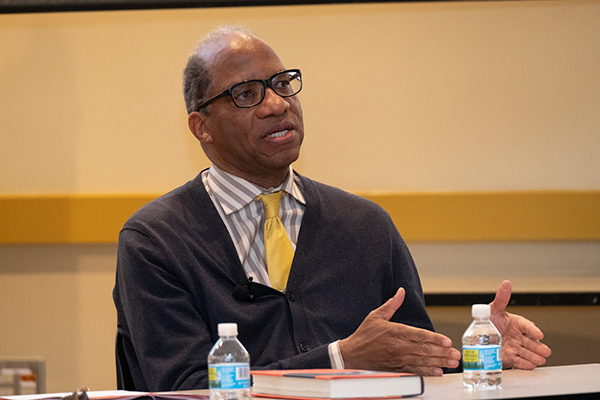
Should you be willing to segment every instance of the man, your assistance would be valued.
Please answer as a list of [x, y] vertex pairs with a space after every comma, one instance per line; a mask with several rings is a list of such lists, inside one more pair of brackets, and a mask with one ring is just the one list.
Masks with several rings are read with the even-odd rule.
[[[189, 127], [213, 165], [193, 180], [140, 209], [125, 225], [120, 235], [117, 274], [114, 298], [118, 313], [118, 328], [136, 389], [154, 391], [207, 388], [207, 355], [217, 338], [217, 323], [237, 322], [241, 341], [250, 352], [252, 368], [355, 368], [408, 371], [426, 375], [441, 375], [444, 368], [458, 368], [460, 355], [448, 338], [434, 331], [425, 309], [420, 281], [409, 252], [387, 213], [372, 202], [296, 174], [290, 166], [298, 157], [304, 134], [302, 112], [297, 94], [302, 84], [300, 70], [287, 70], [273, 50], [265, 43], [241, 27], [224, 27], [208, 35], [189, 58], [183, 79]], [[510, 282], [503, 282], [492, 305], [493, 320], [503, 335], [503, 366], [531, 369], [544, 363], [551, 350], [539, 342], [544, 335], [530, 320], [504, 312], [511, 293]], [[265, 207], [260, 196], [281, 191], [280, 215], [294, 254], [291, 266], [281, 282], [265, 248]]]

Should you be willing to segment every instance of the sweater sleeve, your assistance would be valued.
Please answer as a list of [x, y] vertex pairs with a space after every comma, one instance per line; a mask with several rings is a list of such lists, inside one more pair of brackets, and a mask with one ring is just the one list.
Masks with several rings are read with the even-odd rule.
[[164, 391], [182, 389], [193, 389], [207, 387], [206, 356], [212, 344], [212, 338], [202, 314], [197, 308], [191, 294], [182, 280], [167, 269], [167, 253], [148, 237], [138, 231], [124, 229], [119, 236], [116, 285], [113, 294], [118, 314], [118, 329], [124, 340], [124, 351], [133, 377], [136, 390], [153, 391]]
[[389, 227], [392, 253], [393, 279], [396, 283], [394, 290], [403, 287], [406, 292], [405, 299], [401, 307], [394, 315], [391, 320], [412, 326], [433, 331], [434, 327], [427, 313], [426, 308], [423, 291], [417, 269], [407, 246], [390, 218], [389, 223]]

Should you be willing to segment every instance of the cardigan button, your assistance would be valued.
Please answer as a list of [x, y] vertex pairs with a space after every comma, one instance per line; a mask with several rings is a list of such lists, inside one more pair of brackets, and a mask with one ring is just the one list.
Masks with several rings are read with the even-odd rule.
[[289, 301], [293, 302], [295, 301], [295, 297], [294, 296], [291, 292], [287, 292], [286, 294]]
[[300, 345], [300, 349], [302, 352], [306, 352], [310, 351], [310, 345], [306, 343], [301, 343]]

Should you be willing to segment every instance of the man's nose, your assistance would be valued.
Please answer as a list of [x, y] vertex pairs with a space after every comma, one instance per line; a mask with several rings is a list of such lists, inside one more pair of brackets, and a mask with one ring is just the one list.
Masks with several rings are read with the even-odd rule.
[[280, 96], [275, 91], [270, 88], [266, 88], [265, 97], [262, 102], [259, 106], [261, 111], [259, 116], [277, 115], [281, 115], [290, 108], [290, 104], [287, 99]]

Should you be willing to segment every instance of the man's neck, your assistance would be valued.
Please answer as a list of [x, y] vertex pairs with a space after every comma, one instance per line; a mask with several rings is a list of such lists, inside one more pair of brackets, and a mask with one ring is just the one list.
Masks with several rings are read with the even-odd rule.
[[291, 173], [292, 169], [291, 166], [286, 169], [276, 176], [270, 176], [258, 177], [254, 175], [233, 172], [221, 167], [216, 165], [213, 162], [213, 168], [217, 168], [221, 171], [241, 179], [245, 180], [266, 190], [267, 189], [277, 188], [283, 184]]

